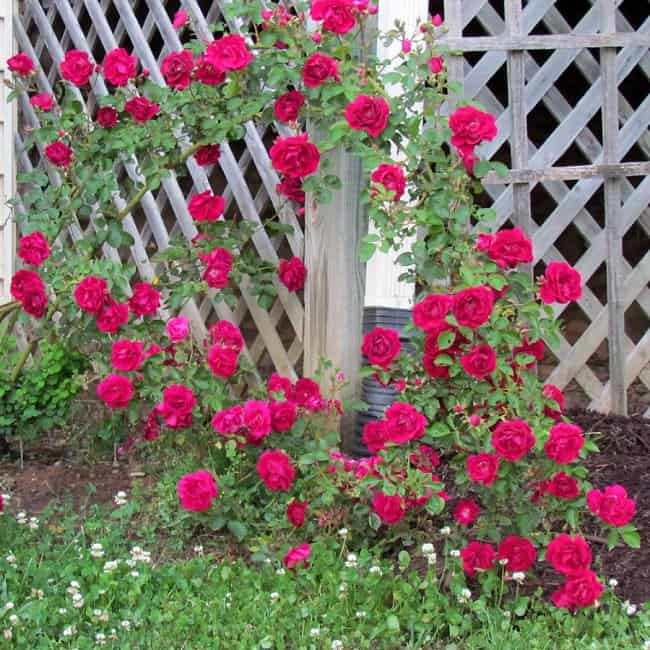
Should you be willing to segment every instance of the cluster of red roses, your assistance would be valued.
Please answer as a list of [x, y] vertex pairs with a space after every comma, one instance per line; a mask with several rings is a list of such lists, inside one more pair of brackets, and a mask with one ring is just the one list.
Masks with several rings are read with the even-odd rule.
[[[10, 293], [15, 300], [19, 301], [26, 312], [36, 318], [42, 318], [45, 314], [48, 302], [45, 284], [37, 271], [22, 269], [13, 276], [10, 286]], [[18, 253], [19, 257], [27, 264], [37, 268], [50, 256], [51, 250], [47, 240], [40, 231], [35, 231], [29, 235], [22, 237], [19, 242]]]

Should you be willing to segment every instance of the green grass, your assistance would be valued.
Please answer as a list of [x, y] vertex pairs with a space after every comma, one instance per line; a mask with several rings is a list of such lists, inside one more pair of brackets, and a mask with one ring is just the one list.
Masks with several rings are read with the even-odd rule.
[[[480, 598], [461, 604], [455, 596], [440, 591], [432, 572], [425, 576], [403, 561], [400, 566], [375, 558], [371, 550], [360, 551], [357, 567], [345, 567], [347, 551], [342, 540], [324, 540], [313, 545], [313, 565], [294, 574], [283, 570], [277, 560], [254, 561], [246, 555], [232, 562], [199, 555], [190, 545], [184, 551], [184, 557], [158, 564], [163, 542], [153, 537], [137, 540], [130, 529], [139, 508], [131, 503], [121, 508], [92, 509], [83, 519], [69, 511], [53, 510], [43, 516], [36, 531], [17, 523], [13, 514], [6, 512], [0, 520], [0, 647], [36, 650], [52, 648], [204, 649], [330, 649], [334, 640], [342, 641], [345, 649], [362, 649], [529, 650], [620, 649], [643, 648], [644, 638], [650, 638], [650, 616], [642, 609], [634, 618], [626, 615], [620, 602], [608, 593], [601, 607], [572, 616], [535, 599], [518, 601], [516, 612], [489, 606]], [[152, 554], [152, 563], [132, 558], [132, 547], [139, 546]], [[76, 582], [84, 604], [75, 609], [70, 584]], [[91, 545], [101, 543], [104, 557], [91, 557]], [[106, 561], [120, 560], [114, 571], [104, 571]], [[75, 633], [66, 637], [63, 630], [74, 625]], [[106, 635], [105, 644], [98, 644], [96, 634]], [[16, 561], [6, 560], [11, 552]], [[3, 635], [10, 629], [11, 640]]]

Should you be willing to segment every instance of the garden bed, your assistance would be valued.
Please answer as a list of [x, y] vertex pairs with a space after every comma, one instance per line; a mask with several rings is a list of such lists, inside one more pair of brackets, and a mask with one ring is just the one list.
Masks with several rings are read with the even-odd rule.
[[[642, 548], [633, 550], [621, 546], [609, 552], [598, 536], [591, 536], [590, 540], [598, 550], [602, 563], [601, 573], [608, 577], [614, 577], [620, 582], [619, 595], [636, 603], [650, 601], [650, 548], [643, 543], [650, 530], [650, 420], [639, 416], [623, 417], [582, 410], [573, 410], [566, 414], [586, 430], [599, 434], [597, 443], [601, 453], [591, 455], [586, 462], [593, 485], [598, 488], [608, 484], [622, 484], [639, 505], [634, 521], [642, 537]], [[137, 481], [145, 491], [151, 486], [152, 477], [145, 475], [131, 456], [128, 463], [97, 462], [90, 467], [75, 459], [70, 449], [43, 444], [27, 450], [24, 470], [20, 470], [17, 462], [6, 460], [0, 464], [0, 486], [13, 492], [17, 507], [31, 514], [37, 514], [51, 502], [62, 503], [69, 500], [75, 510], [85, 509], [90, 505], [108, 503], [119, 490], [131, 490], [133, 482]], [[549, 571], [548, 579], [552, 582], [559, 577]]]

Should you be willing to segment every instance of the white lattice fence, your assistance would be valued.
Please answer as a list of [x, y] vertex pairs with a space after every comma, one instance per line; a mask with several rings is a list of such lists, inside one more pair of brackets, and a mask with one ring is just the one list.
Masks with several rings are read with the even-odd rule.
[[[150, 260], [154, 253], [167, 247], [170, 236], [181, 233], [189, 240], [198, 233], [186, 208], [190, 194], [211, 188], [225, 197], [227, 215], [236, 213], [257, 224], [274, 214], [281, 222], [294, 226], [294, 234], [286, 237], [271, 236], [261, 227], [253, 237], [252, 244], [262, 259], [276, 264], [280, 256], [304, 255], [304, 235], [298, 219], [286, 202], [280, 200], [275, 188], [279, 180], [269, 161], [266, 144], [276, 134], [248, 123], [244, 141], [222, 145], [221, 160], [210, 170], [201, 169], [190, 157], [187, 163], [188, 177], [181, 179], [174, 177], [165, 179], [158, 191], [145, 193], [139, 206], [124, 221], [125, 230], [134, 237], [135, 243], [128, 251], [118, 251], [105, 244], [103, 254], [117, 262], [129, 257], [136, 263], [141, 278], [150, 279], [157, 272]], [[14, 30], [19, 49], [29, 54], [40, 65], [39, 86], [49, 93], [58, 78], [58, 64], [66, 50], [73, 48], [88, 51], [96, 61], [101, 61], [107, 51], [120, 46], [132, 51], [149, 70], [154, 81], [164, 83], [158, 64], [165, 55], [182, 47], [178, 34], [171, 24], [171, 17], [180, 3], [163, 3], [158, 0], [54, 0], [48, 1], [24, 0], [14, 22]], [[239, 285], [239, 304], [233, 309], [214, 299], [214, 292], [193, 301], [187, 308], [198, 335], [203, 337], [209, 324], [218, 319], [226, 319], [240, 325], [247, 343], [245, 353], [254, 366], [267, 372], [273, 370], [294, 378], [302, 368], [304, 308], [299, 297], [278, 284], [278, 297], [269, 311], [260, 308], [247, 283]], [[200, 38], [212, 39], [207, 25], [221, 20], [220, 2], [185, 0], [184, 6], [192, 15]], [[24, 98], [18, 103], [22, 130], [37, 123], [37, 116]], [[20, 130], [15, 137], [20, 170], [28, 170], [39, 161], [30, 159], [23, 150]], [[99, 77], [85, 101], [88, 112], [95, 110], [96, 98], [108, 91]], [[136, 160], [122, 171], [133, 180], [138, 180]], [[69, 236], [76, 239], [80, 226], [70, 229]], [[117, 197], [117, 208], [122, 209], [126, 203]]]
[[476, 99], [498, 116], [499, 136], [485, 147], [484, 155], [507, 163], [512, 170], [504, 180], [491, 177], [486, 189], [497, 213], [498, 226], [507, 222], [523, 227], [533, 238], [537, 269], [554, 260], [565, 260], [577, 266], [587, 285], [576, 307], [557, 305], [555, 313], [569, 324], [560, 346], [552, 350], [556, 360], [548, 371], [548, 382], [580, 389], [593, 409], [626, 412], [629, 388], [634, 387], [632, 408], [650, 411], [650, 330], [650, 252], [650, 191], [649, 136], [650, 112], [650, 15], [635, 3], [619, 0], [592, 0], [588, 3], [570, 3], [551, 0], [443, 0], [448, 31], [445, 44], [466, 54], [452, 57], [448, 67], [450, 76], [462, 84], [465, 96]]

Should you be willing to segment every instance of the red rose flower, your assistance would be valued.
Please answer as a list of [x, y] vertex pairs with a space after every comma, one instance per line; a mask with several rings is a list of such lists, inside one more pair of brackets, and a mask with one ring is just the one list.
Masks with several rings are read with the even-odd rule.
[[487, 250], [488, 257], [494, 261], [500, 268], [509, 269], [516, 267], [520, 263], [529, 263], [533, 261], [532, 242], [519, 227], [512, 229], [506, 229], [499, 231], [492, 237], [489, 248]]
[[523, 364], [523, 367], [529, 369], [534, 367], [536, 361], [540, 361], [543, 359], [545, 352], [545, 345], [544, 341], [540, 339], [529, 343], [525, 335], [522, 338], [522, 345], [513, 347], [513, 367], [516, 368], [521, 367], [516, 357], [521, 354], [528, 355], [534, 357], [533, 361]]
[[128, 372], [138, 370], [144, 361], [144, 343], [136, 340], [131, 340], [121, 339], [113, 342], [111, 352], [111, 364], [117, 370], [123, 372]]
[[165, 330], [172, 343], [177, 343], [187, 338], [190, 333], [190, 327], [189, 320], [185, 317], [180, 316], [169, 319], [165, 325]]
[[96, 117], [96, 121], [98, 125], [104, 128], [112, 128], [117, 124], [118, 120], [118, 113], [116, 109], [109, 106], [98, 108]]
[[444, 68], [444, 62], [442, 57], [431, 57], [428, 62], [429, 68], [432, 74], [439, 74]]
[[435, 468], [440, 467], [440, 458], [437, 452], [431, 447], [428, 445], [422, 444], [417, 447], [417, 453], [409, 454], [409, 462], [415, 466], [420, 471], [424, 473], [429, 473], [433, 475]]
[[386, 422], [382, 420], [366, 422], [363, 428], [362, 440], [368, 451], [374, 454], [384, 449], [385, 445], [389, 438]]
[[244, 348], [244, 340], [239, 328], [229, 321], [221, 320], [211, 326], [208, 330], [213, 343], [222, 347], [233, 350], [238, 353]]
[[377, 327], [364, 335], [361, 351], [368, 359], [370, 364], [380, 366], [387, 370], [394, 358], [400, 353], [401, 347], [399, 334], [396, 330]]
[[480, 506], [472, 499], [460, 499], [457, 503], [454, 509], [453, 516], [456, 522], [462, 525], [467, 526], [471, 525], [478, 517], [480, 513]]
[[83, 86], [87, 84], [96, 66], [91, 62], [87, 52], [76, 50], [69, 50], [60, 64], [61, 77], [78, 87]]
[[190, 214], [197, 222], [215, 222], [222, 216], [225, 206], [225, 202], [222, 196], [213, 194], [209, 189], [201, 193], [193, 195], [189, 202], [188, 209]]
[[115, 374], [111, 374], [100, 382], [97, 387], [97, 395], [110, 409], [119, 409], [126, 408], [133, 396], [134, 392], [133, 383], [126, 377]]
[[291, 549], [287, 552], [283, 560], [284, 565], [291, 570], [295, 570], [296, 567], [302, 564], [305, 568], [309, 566], [308, 560], [311, 555], [311, 548], [309, 544], [305, 543]]
[[20, 76], [27, 76], [31, 74], [35, 71], [34, 63], [28, 55], [23, 53], [19, 53], [7, 59], [7, 66], [11, 72]]
[[578, 482], [575, 478], [568, 475], [564, 472], [559, 472], [552, 477], [550, 481], [546, 484], [546, 491], [556, 498], [567, 499], [574, 499], [578, 497], [580, 493]]
[[219, 247], [206, 254], [198, 254], [201, 261], [207, 265], [207, 269], [203, 273], [202, 278], [212, 288], [220, 289], [225, 287], [228, 283], [229, 275], [232, 269], [233, 261], [232, 254], [225, 248]]
[[307, 273], [307, 269], [299, 257], [294, 257], [288, 260], [286, 259], [279, 259], [278, 276], [281, 283], [291, 292], [299, 291], [304, 288]]
[[604, 589], [603, 585], [598, 581], [598, 577], [593, 571], [583, 570], [568, 577], [564, 585], [557, 589], [551, 596], [551, 601], [558, 607], [572, 610], [593, 605], [601, 595]]
[[161, 72], [168, 86], [179, 90], [187, 88], [190, 84], [194, 63], [193, 54], [188, 50], [183, 50], [179, 52], [172, 52], [163, 58], [161, 66]]
[[23, 308], [25, 312], [35, 318], [42, 318], [46, 312], [48, 301], [44, 285], [41, 283], [40, 285], [36, 284], [32, 285], [21, 302]]
[[287, 123], [295, 121], [298, 117], [300, 111], [305, 102], [305, 97], [301, 92], [293, 90], [285, 93], [276, 100], [274, 107], [274, 115], [279, 121]]
[[271, 433], [271, 411], [268, 403], [258, 400], [248, 400], [244, 406], [244, 424], [247, 430], [247, 443], [257, 445], [267, 436]]
[[291, 393], [290, 399], [295, 402], [298, 406], [305, 408], [312, 412], [316, 412], [320, 410], [324, 407], [325, 403], [321, 395], [319, 385], [314, 381], [308, 378], [300, 378], [296, 383]]
[[270, 399], [273, 399], [274, 395], [280, 396], [287, 401], [291, 397], [292, 391], [292, 384], [290, 379], [279, 375], [276, 373], [272, 373], [267, 384], [267, 393]]
[[303, 526], [306, 520], [306, 513], [309, 505], [308, 501], [301, 502], [299, 501], [293, 500], [287, 505], [286, 514], [288, 520], [293, 526], [298, 527]]
[[549, 438], [544, 447], [547, 457], [559, 464], [565, 464], [573, 462], [577, 459], [585, 441], [582, 430], [579, 426], [562, 422], [556, 424], [551, 428]]
[[271, 425], [274, 432], [282, 432], [289, 431], [294, 424], [297, 418], [297, 408], [295, 403], [287, 401], [273, 401], [270, 403], [271, 419]]
[[486, 453], [469, 455], [466, 461], [467, 471], [470, 481], [487, 486], [491, 486], [498, 477], [499, 461], [498, 457], [492, 454]]
[[216, 433], [229, 437], [242, 433], [245, 427], [244, 420], [244, 409], [242, 405], [234, 405], [234, 406], [224, 409], [216, 413], [212, 419], [212, 427]]
[[18, 256], [27, 264], [37, 267], [41, 264], [50, 256], [51, 250], [47, 241], [40, 231], [34, 231], [34, 232], [20, 238], [18, 246]]
[[378, 515], [382, 522], [389, 524], [394, 524], [403, 519], [406, 513], [406, 508], [404, 498], [398, 495], [387, 495], [381, 492], [375, 494], [372, 503], [374, 512]]
[[[439, 326], [443, 323], [453, 304], [453, 298], [446, 294], [431, 294], [426, 296], [423, 300], [413, 306], [413, 321], [416, 326], [426, 331]], [[451, 326], [443, 328], [438, 334], [451, 328]], [[436, 347], [437, 345], [437, 335], [436, 337]]]
[[197, 80], [206, 85], [218, 85], [224, 83], [226, 78], [225, 71], [220, 68], [216, 59], [208, 56], [206, 52], [197, 58], [194, 72]]
[[304, 206], [306, 198], [305, 192], [302, 186], [302, 180], [299, 178], [285, 178], [284, 180], [276, 185], [276, 191], [286, 197], [294, 201], [300, 205]]
[[139, 317], [148, 315], [151, 316], [155, 315], [160, 305], [160, 292], [154, 288], [151, 284], [144, 282], [136, 283], [133, 290], [133, 294], [129, 301], [129, 306], [134, 315]]
[[128, 305], [119, 303], [111, 300], [103, 306], [100, 312], [97, 316], [96, 325], [100, 331], [113, 334], [118, 332], [121, 326], [128, 322], [129, 314]]
[[172, 26], [177, 30], [179, 30], [189, 23], [189, 16], [187, 12], [183, 10], [179, 10], [175, 12], [173, 17]]
[[530, 569], [535, 562], [537, 557], [535, 548], [529, 539], [516, 536], [509, 536], [500, 542], [497, 555], [499, 560], [507, 560], [506, 569], [509, 573], [526, 571]]
[[192, 390], [184, 385], [178, 384], [174, 384], [165, 388], [162, 395], [163, 399], [162, 403], [158, 405], [157, 410], [165, 419], [165, 424], [168, 428], [177, 429], [190, 427], [192, 423], [192, 414], [193, 410], [196, 405], [196, 399]]
[[590, 511], [602, 519], [605, 523], [616, 527], [625, 526], [634, 516], [636, 507], [634, 499], [628, 498], [626, 489], [619, 485], [606, 486], [603, 491], [599, 490], [592, 490], [587, 493], [587, 504]]
[[44, 150], [45, 155], [50, 162], [58, 167], [67, 168], [71, 163], [73, 155], [73, 150], [62, 141], [56, 141], [47, 145]]
[[153, 103], [147, 98], [138, 96], [128, 100], [124, 106], [124, 110], [131, 115], [135, 123], [144, 123], [153, 119], [158, 113], [160, 109], [159, 104]]
[[539, 292], [541, 300], [546, 304], [550, 304], [556, 302], [563, 304], [578, 300], [582, 294], [582, 281], [580, 272], [564, 262], [554, 262], [549, 263], [546, 269], [545, 274], [542, 278]]
[[494, 294], [489, 287], [483, 285], [466, 289], [457, 292], [453, 297], [452, 310], [459, 325], [474, 329], [482, 325], [489, 320], [494, 304]]
[[198, 512], [209, 510], [213, 501], [218, 495], [218, 487], [214, 478], [211, 473], [205, 470], [198, 470], [196, 472], [184, 475], [179, 481], [177, 485], [177, 489], [182, 508], [186, 510]]
[[542, 388], [542, 393], [546, 401], [556, 402], [554, 403], [558, 406], [555, 408], [549, 405], [544, 406], [544, 414], [549, 417], [555, 420], [559, 420], [564, 409], [565, 402], [563, 393], [559, 387], [551, 384], [547, 384]]
[[40, 93], [29, 98], [30, 105], [36, 108], [45, 112], [48, 112], [52, 110], [54, 106], [54, 98], [51, 94], [47, 93]]
[[204, 145], [198, 148], [194, 156], [198, 165], [203, 166], [210, 166], [215, 164], [219, 159], [221, 154], [220, 145], [218, 144], [214, 144], [210, 145]]
[[471, 376], [479, 379], [483, 379], [489, 374], [493, 372], [496, 368], [496, 362], [497, 358], [494, 349], [488, 344], [474, 346], [470, 352], [461, 357], [461, 364], [466, 372]]
[[426, 418], [413, 406], [409, 404], [398, 402], [389, 406], [385, 413], [385, 418], [388, 435], [388, 440], [397, 444], [405, 444], [411, 441], [422, 437], [425, 433], [425, 429], [427, 422]]
[[223, 71], [230, 71], [244, 69], [253, 61], [254, 57], [248, 49], [244, 38], [238, 34], [231, 34], [212, 41], [206, 50], [205, 55], [213, 64], [217, 68]]
[[118, 48], [109, 52], [106, 56], [103, 63], [103, 74], [107, 81], [115, 86], [126, 86], [131, 79], [136, 77], [137, 61], [136, 57], [128, 54], [124, 48]]
[[312, 0], [310, 16], [314, 21], [323, 21], [322, 30], [338, 34], [345, 34], [355, 27], [356, 22], [354, 12], [355, 7], [352, 0]]
[[307, 59], [304, 64], [302, 71], [302, 78], [305, 85], [311, 88], [316, 88], [331, 79], [339, 81], [340, 79], [338, 69], [338, 61], [332, 57], [313, 52]]
[[492, 545], [475, 541], [471, 541], [461, 552], [461, 556], [463, 564], [463, 571], [470, 577], [475, 578], [478, 570], [484, 571], [491, 569], [496, 558], [496, 553]]
[[351, 129], [364, 131], [371, 137], [376, 138], [384, 131], [388, 124], [390, 109], [388, 102], [382, 97], [373, 97], [365, 95], [361, 95], [348, 104], [345, 110], [345, 117]]
[[492, 444], [498, 456], [504, 459], [514, 462], [519, 460], [525, 456], [536, 444], [536, 438], [527, 422], [519, 419], [504, 421], [498, 423], [492, 435]]
[[293, 484], [295, 477], [295, 470], [288, 455], [284, 452], [280, 450], [267, 450], [260, 455], [256, 467], [259, 476], [267, 488], [273, 491], [288, 491]]
[[74, 291], [74, 298], [76, 303], [82, 310], [92, 314], [98, 314], [104, 305], [109, 299], [110, 296], [106, 280], [93, 276], [88, 276], [78, 283]]
[[[402, 165], [382, 163], [371, 173], [371, 180], [376, 183], [383, 185], [386, 191], [394, 192], [393, 201], [398, 202], [403, 195], [406, 187], [406, 177]], [[373, 196], [377, 193], [374, 191]]]
[[546, 552], [546, 561], [550, 563], [556, 571], [569, 575], [588, 569], [592, 560], [592, 553], [590, 548], [584, 538], [578, 535], [572, 537], [567, 534], [561, 534], [551, 541], [548, 546]]
[[316, 145], [308, 141], [308, 134], [302, 134], [301, 136], [277, 137], [269, 152], [272, 164], [275, 170], [291, 178], [302, 178], [315, 172], [319, 166], [320, 158], [320, 153]]
[[452, 113], [449, 119], [449, 125], [452, 132], [451, 142], [454, 147], [461, 149], [473, 148], [477, 145], [484, 141], [492, 141], [497, 134], [495, 117], [490, 114], [479, 110], [471, 106], [466, 106], [457, 109]]
[[237, 371], [239, 353], [232, 349], [222, 347], [218, 345], [212, 345], [208, 352], [207, 362], [213, 374], [218, 377], [227, 378], [232, 376]]

